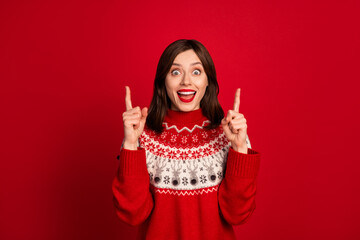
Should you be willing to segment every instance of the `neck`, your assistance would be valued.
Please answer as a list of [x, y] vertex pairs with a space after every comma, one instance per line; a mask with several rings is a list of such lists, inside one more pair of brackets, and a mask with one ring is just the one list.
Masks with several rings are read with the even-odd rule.
[[173, 124], [185, 126], [202, 123], [203, 121], [207, 120], [205, 116], [202, 113], [202, 108], [195, 110], [187, 112], [177, 111], [169, 109], [168, 108], [167, 114], [165, 117], [164, 121], [169, 123], [173, 123]]

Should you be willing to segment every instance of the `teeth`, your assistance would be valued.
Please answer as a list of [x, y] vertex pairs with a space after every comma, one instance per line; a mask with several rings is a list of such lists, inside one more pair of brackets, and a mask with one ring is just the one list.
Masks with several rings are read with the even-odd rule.
[[193, 92], [178, 92], [178, 94], [183, 95], [190, 95], [195, 94], [195, 91], [191, 91]]

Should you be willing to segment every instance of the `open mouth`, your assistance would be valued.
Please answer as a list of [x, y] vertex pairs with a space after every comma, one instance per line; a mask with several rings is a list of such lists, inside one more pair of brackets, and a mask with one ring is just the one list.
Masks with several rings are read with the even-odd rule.
[[196, 91], [188, 89], [182, 89], [177, 92], [179, 99], [183, 102], [187, 102], [187, 103], [192, 101], [194, 98], [196, 94]]

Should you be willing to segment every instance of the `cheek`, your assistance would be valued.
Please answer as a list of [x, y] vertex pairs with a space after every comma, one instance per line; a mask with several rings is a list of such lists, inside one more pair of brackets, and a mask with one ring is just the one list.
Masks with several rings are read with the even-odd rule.
[[170, 92], [173, 91], [177, 91], [175, 90], [179, 87], [181, 80], [179, 77], [167, 77], [165, 80], [165, 85], [166, 89]]
[[166, 85], [166, 92], [167, 96], [171, 98], [172, 94], [171, 95], [171, 91]]
[[205, 91], [207, 86], [208, 86], [208, 80], [206, 76], [203, 80], [202, 78], [201, 84], [201, 88]]
[[170, 99], [172, 99], [174, 94], [173, 91], [174, 88], [167, 82], [169, 81], [165, 81], [165, 87], [167, 95]]
[[208, 84], [208, 83], [207, 79], [203, 79], [205, 80], [201, 81], [201, 84], [198, 85], [199, 89], [201, 92], [200, 98], [202, 99], [204, 97]]
[[169, 91], [171, 88], [170, 82], [171, 82], [167, 77], [165, 80], [165, 87], [167, 92], [169, 92]]

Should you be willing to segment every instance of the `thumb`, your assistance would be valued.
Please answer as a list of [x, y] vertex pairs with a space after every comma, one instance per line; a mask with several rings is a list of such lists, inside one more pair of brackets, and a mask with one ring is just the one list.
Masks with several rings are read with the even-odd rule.
[[223, 126], [227, 124], [225, 117], [221, 120], [221, 125]]
[[228, 120], [227, 122], [226, 118], [223, 118], [221, 122], [222, 127], [225, 134], [225, 135], [229, 136], [227, 135], [231, 134], [231, 132], [230, 128], [228, 124]]
[[228, 126], [229, 120], [228, 121], [227, 117], [224, 117], [221, 121], [221, 125], [223, 126], [227, 125], [225, 126]]
[[141, 120], [144, 124], [146, 122], [146, 118], [148, 114], [148, 109], [149, 108], [145, 107], [141, 110], [142, 118], [141, 116]]

